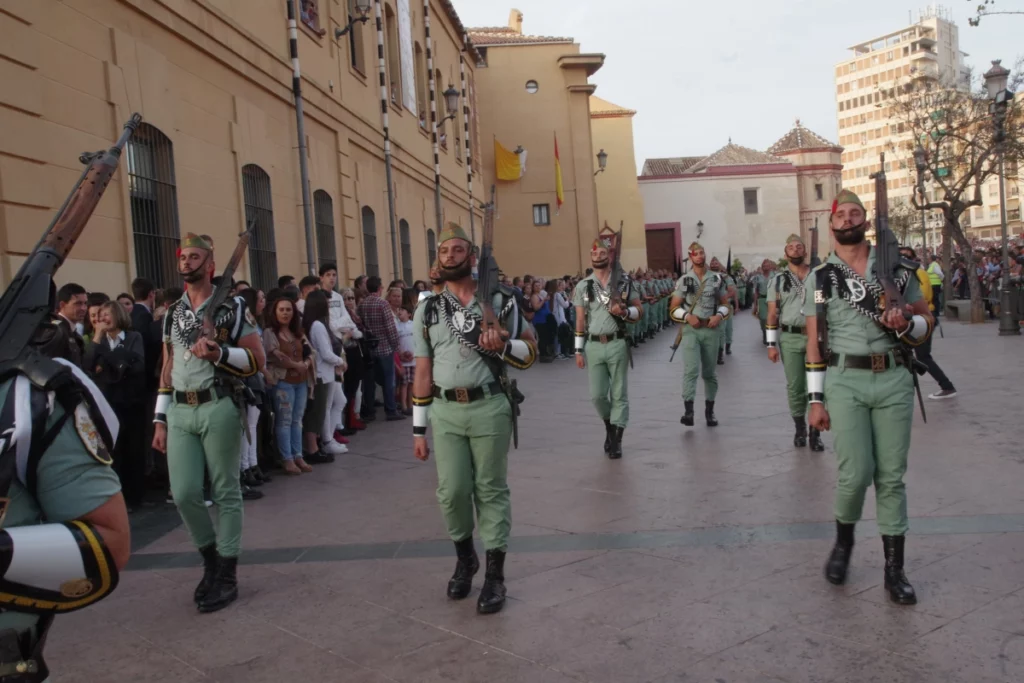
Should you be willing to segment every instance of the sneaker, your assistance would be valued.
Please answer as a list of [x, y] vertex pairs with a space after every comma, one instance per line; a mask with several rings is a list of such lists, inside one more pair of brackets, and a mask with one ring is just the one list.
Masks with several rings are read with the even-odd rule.
[[346, 445], [350, 442], [343, 430], [336, 430], [333, 437], [334, 441], [342, 445]]
[[386, 421], [390, 422], [391, 421], [397, 421], [406, 419], [405, 415], [399, 412], [392, 414], [386, 415]]
[[310, 465], [327, 464], [333, 463], [335, 459], [334, 455], [325, 450], [321, 450], [314, 453], [308, 453], [304, 452], [303, 456], [303, 460]]
[[929, 395], [929, 399], [938, 400], [949, 399], [957, 396], [957, 393], [955, 389], [951, 390], [942, 390], [938, 392]]
[[[344, 445], [332, 440], [324, 444], [321, 448], [321, 452], [330, 455], [337, 455], [344, 454], [348, 452], [347, 446]], [[316, 464], [314, 460], [312, 464]]]

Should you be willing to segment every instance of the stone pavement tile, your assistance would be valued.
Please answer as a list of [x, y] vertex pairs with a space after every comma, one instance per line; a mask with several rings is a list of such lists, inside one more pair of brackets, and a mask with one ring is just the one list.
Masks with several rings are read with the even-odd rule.
[[619, 581], [635, 579], [656, 575], [663, 572], [676, 570], [680, 566], [677, 562], [638, 552], [622, 550], [614, 550], [574, 564], [573, 568], [576, 573], [592, 578], [608, 581]]
[[904, 649], [904, 654], [932, 663], [967, 680], [985, 680], [990, 679], [1012, 683], [1024, 680], [1024, 636], [970, 625], [963, 622], [955, 622], [921, 638]]
[[[996, 600], [1001, 597], [1001, 593], [971, 586], [938, 575], [934, 578], [918, 578], [915, 572], [908, 572], [908, 578], [915, 590], [918, 602], [912, 609], [946, 619], [955, 619]], [[878, 587], [872, 588], [857, 594], [855, 598], [879, 604], [889, 604], [888, 594], [880, 582]]]
[[735, 618], [747, 618], [770, 624], [790, 624], [800, 617], [813, 614], [832, 607], [834, 603], [850, 599], [839, 592], [832, 590], [833, 586], [817, 575], [809, 576], [807, 566], [795, 566], [749, 582], [741, 586], [720, 592], [703, 601], [721, 609]]
[[499, 683], [571, 683], [573, 679], [542, 664], [516, 656], [501, 648], [462, 638], [456, 638], [424, 646], [387, 662], [379, 667], [379, 671], [391, 679], [405, 683], [437, 683], [455, 681]]
[[1005, 596], [982, 607], [960, 618], [959, 622], [972, 627], [978, 627], [1008, 632], [1024, 636], [1024, 594], [1018, 593], [1013, 595]]
[[[578, 564], [584, 561], [601, 556], [610, 551], [600, 550], [517, 553], [511, 552], [507, 555], [505, 570], [506, 584], [555, 568]], [[455, 566], [455, 560], [454, 555], [449, 562], [452, 572]], [[482, 573], [477, 580], [482, 581]]]
[[532, 604], [542, 606], [551, 606], [588, 595], [628, 581], [626, 577], [610, 580], [603, 580], [584, 576], [575, 572], [571, 564], [535, 574], [519, 580], [506, 582], [506, 587], [509, 595]]
[[656, 617], [626, 629], [622, 633], [687, 647], [706, 655], [714, 654], [764, 633], [773, 628], [769, 623], [746, 617], [737, 617], [714, 605], [702, 601], [663, 611]]
[[999, 679], [991, 678], [975, 674], [965, 677], [945, 669], [932, 662], [886, 653], [873, 653], [870, 658], [851, 670], [830, 681], [831, 683], [999, 683]]
[[331, 647], [331, 651], [367, 668], [376, 669], [401, 656], [425, 647], [456, 638], [451, 633], [428, 624], [402, 615], [394, 614], [382, 620], [373, 622], [359, 629], [343, 634], [337, 634]]
[[610, 588], [559, 604], [556, 608], [556, 613], [571, 618], [602, 624], [618, 629], [626, 629], [653, 618], [665, 612], [684, 612], [688, 605], [703, 597], [702, 587], [694, 584], [679, 583], [671, 576], [650, 576], [614, 586]]
[[378, 682], [382, 683], [388, 679], [370, 676], [364, 668], [341, 656], [298, 640], [298, 645], [292, 645], [286, 650], [269, 650], [266, 655], [231, 664], [213, 667], [206, 670], [209, 679], [221, 683], [280, 683], [284, 681], [302, 681], [330, 683], [348, 683], [353, 680]]
[[791, 683], [824, 683], [860, 666], [878, 655], [875, 651], [847, 641], [794, 628], [775, 629], [723, 651], [719, 656], [723, 660], [777, 677]]
[[682, 645], [669, 645], [659, 641], [624, 634], [620, 634], [609, 639], [595, 640], [573, 649], [563, 651], [559, 658], [552, 663], [553, 668], [574, 677], [593, 683], [644, 683], [655, 680], [672, 671], [678, 671], [700, 660], [703, 655]]
[[420, 620], [477, 642], [484, 643], [532, 661], [549, 664], [565, 651], [595, 640], [602, 640], [616, 635], [616, 630], [602, 625], [567, 617], [559, 612], [559, 607], [541, 607], [512, 598], [508, 599], [505, 607], [499, 614], [483, 616], [475, 612], [475, 598], [478, 592], [474, 590], [474, 596], [460, 602], [454, 602], [442, 596], [434, 604], [412, 612], [411, 618]]
[[96, 683], [100, 681], [131, 681], [139, 683], [197, 683], [210, 680], [196, 667], [164, 651], [159, 642], [150, 642], [134, 634], [125, 631], [109, 632], [104, 629], [95, 629], [93, 640], [72, 643], [57, 636], [56, 631], [48, 638], [46, 648], [46, 659], [51, 671], [51, 681], [63, 683]]
[[1005, 594], [1024, 588], [1024, 575], [1019, 564], [1004, 556], [991, 556], [987, 557], [974, 553], [967, 552], [958, 554], [934, 563], [913, 572], [915, 579], [944, 579]]
[[788, 679], [773, 676], [753, 668], [738, 664], [721, 655], [717, 655], [702, 660], [694, 664], [689, 664], [658, 679], [652, 683], [785, 683]]
[[[1003, 558], [1016, 563], [1024, 562], [1024, 533], [1003, 533], [1001, 534], [992, 534], [984, 536], [981, 541], [971, 548], [969, 552], [964, 552], [965, 555], [974, 555], [978, 558], [984, 558], [986, 562], [992, 558]], [[1018, 496], [1020, 495], [1018, 486]]]
[[896, 651], [920, 637], [949, 623], [949, 619], [933, 616], [921, 611], [891, 604], [878, 604], [861, 600], [845, 599], [844, 600], [823, 604], [819, 611], [805, 615], [799, 619], [800, 627], [812, 633], [819, 633], [881, 650]]

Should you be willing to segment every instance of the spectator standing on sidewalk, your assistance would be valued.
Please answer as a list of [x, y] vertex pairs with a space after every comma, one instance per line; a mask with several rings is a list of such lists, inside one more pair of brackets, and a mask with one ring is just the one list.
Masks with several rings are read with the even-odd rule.
[[392, 309], [388, 303], [380, 297], [382, 282], [378, 276], [372, 276], [366, 279], [367, 296], [359, 303], [357, 310], [366, 330], [377, 344], [371, 351], [371, 360], [372, 373], [364, 381], [362, 398], [364, 419], [374, 419], [376, 388], [376, 382], [383, 386], [386, 421], [404, 420], [406, 416], [398, 410], [395, 398], [395, 378], [394, 355], [399, 347], [399, 338]]
[[[922, 343], [914, 348], [915, 355], [919, 361], [927, 366], [929, 374], [938, 382], [940, 390], [929, 395], [929, 399], [940, 400], [956, 397], [957, 392], [954, 386], [934, 359], [931, 352], [933, 340], [933, 334]], [[931, 284], [932, 277], [931, 266], [927, 272], [919, 266], [916, 273], [924, 298], [929, 304], [929, 311], [937, 314], [938, 312], [933, 288]], [[917, 261], [915, 250], [909, 247], [902, 247], [900, 251], [903, 257], [913, 261]], [[932, 265], [936, 265], [933, 259]]]
[[932, 304], [935, 315], [940, 315], [944, 304], [943, 291], [944, 274], [937, 255], [933, 253], [930, 258], [931, 261], [927, 268], [927, 274], [930, 286], [935, 298], [929, 302]]

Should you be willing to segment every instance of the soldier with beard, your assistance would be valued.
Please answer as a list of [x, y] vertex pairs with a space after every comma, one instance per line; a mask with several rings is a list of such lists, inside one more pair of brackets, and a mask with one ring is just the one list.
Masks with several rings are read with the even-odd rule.
[[692, 270], [680, 278], [676, 286], [670, 306], [673, 321], [685, 325], [681, 341], [685, 365], [683, 386], [684, 414], [679, 421], [685, 426], [694, 426], [693, 406], [696, 392], [698, 372], [704, 381], [706, 405], [705, 413], [707, 425], [713, 427], [719, 425], [713, 411], [718, 387], [716, 364], [722, 330], [721, 323], [731, 315], [725, 283], [721, 276], [707, 268], [705, 251], [699, 243], [693, 242], [688, 249]]
[[[726, 270], [718, 259], [715, 256], [710, 263], [711, 270], [719, 274], [722, 278], [725, 284], [728, 295], [728, 300], [733, 308], [733, 312], [737, 311], [739, 306], [736, 282], [726, 271]], [[717, 365], [725, 365], [724, 354], [731, 355], [731, 346], [733, 338], [733, 317], [731, 314], [724, 322], [717, 358]]]
[[[884, 293], [878, 281], [875, 249], [864, 239], [868, 225], [863, 204], [854, 192], [843, 190], [833, 203], [830, 221], [836, 247], [825, 263], [813, 270], [813, 287], [807, 287], [804, 308], [808, 337], [806, 370], [811, 426], [822, 431], [833, 429], [839, 471], [835, 509], [837, 538], [824, 572], [829, 583], [844, 584], [854, 541], [854, 525], [861, 517], [867, 487], [875, 485], [878, 528], [882, 535], [885, 558], [884, 585], [891, 600], [901, 605], [916, 604], [916, 596], [904, 573], [904, 546], [908, 522], [906, 493], [903, 478], [906, 470], [914, 405], [914, 382], [900, 344], [919, 345], [930, 337], [933, 322], [915, 274], [916, 264], [898, 263], [889, 275], [903, 294], [907, 309], [887, 309], [879, 302]], [[822, 349], [816, 340], [828, 340]]]
[[[805, 246], [798, 235], [794, 234], [787, 239], [785, 250], [788, 268], [771, 279], [768, 290], [768, 315], [766, 329], [769, 359], [774, 363], [782, 360], [787, 381], [788, 401], [795, 427], [794, 446], [807, 447], [808, 437], [806, 421], [807, 395], [805, 368], [807, 341], [804, 312], [805, 282], [811, 269], [805, 262], [807, 256]], [[812, 451], [819, 452], [824, 450], [819, 431], [812, 426], [810, 430], [810, 446]]]
[[[241, 547], [243, 509], [239, 481], [242, 422], [231, 378], [250, 377], [263, 368], [265, 360], [264, 348], [254, 326], [250, 323], [243, 298], [229, 299], [214, 313], [216, 341], [202, 337], [192, 345], [188, 339], [200, 326], [216, 289], [211, 282], [214, 270], [213, 246], [208, 239], [188, 232], [182, 240], [177, 266], [186, 283], [186, 292], [166, 312], [163, 323], [164, 354], [155, 413], [154, 449], [167, 454], [171, 493], [183, 521], [203, 559], [204, 575], [193, 596], [200, 613], [223, 609], [237, 598], [236, 566]], [[204, 501], [203, 488], [205, 472], [209, 471], [211, 498], [217, 506], [217, 527], [212, 521]]]
[[620, 303], [610, 303], [609, 281], [611, 276], [609, 251], [613, 248], [610, 239], [598, 238], [593, 243], [591, 253], [593, 272], [576, 285], [573, 301], [576, 311], [575, 357], [578, 369], [588, 368], [591, 399], [606, 428], [605, 452], [610, 459], [617, 459], [622, 457], [621, 441], [629, 418], [628, 391], [628, 371], [630, 356], [625, 330], [627, 323], [639, 323], [644, 316], [640, 295], [633, 283], [625, 278], [619, 284]]
[[519, 369], [531, 367], [536, 356], [535, 341], [518, 308], [512, 289], [501, 285], [491, 304], [501, 327], [486, 326], [472, 271], [476, 264], [471, 242], [462, 227], [451, 222], [439, 237], [439, 278], [447, 284], [438, 294], [427, 297], [415, 312], [413, 337], [416, 362], [413, 396], [414, 457], [425, 462], [430, 453], [426, 437], [428, 418], [433, 431], [438, 479], [437, 496], [449, 534], [455, 545], [458, 563], [446, 590], [450, 600], [466, 599], [480, 564], [473, 542], [474, 506], [486, 555], [485, 579], [476, 607], [480, 614], [496, 613], [505, 605], [504, 566], [510, 527], [510, 494], [507, 482], [507, 457], [513, 429], [513, 408], [509, 393], [506, 365]]

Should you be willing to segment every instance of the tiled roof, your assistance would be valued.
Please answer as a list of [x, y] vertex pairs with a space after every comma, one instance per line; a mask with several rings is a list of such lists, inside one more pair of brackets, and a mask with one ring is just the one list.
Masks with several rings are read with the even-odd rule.
[[644, 176], [657, 176], [680, 175], [684, 173], [695, 164], [701, 161], [705, 157], [677, 157], [673, 158], [661, 158], [647, 159], [644, 164], [641, 175]]
[[634, 110], [625, 108], [595, 96], [590, 96], [590, 113], [591, 117], [632, 116], [638, 113]]
[[727, 145], [690, 167], [686, 173], [698, 173], [712, 167], [760, 165], [769, 164], [789, 164], [790, 162], [770, 154], [735, 144], [730, 141]]
[[474, 45], [479, 46], [515, 44], [571, 43], [575, 41], [570, 37], [536, 36], [524, 35], [508, 27], [484, 27], [467, 29], [471, 41]]
[[836, 148], [836, 144], [831, 142], [803, 126], [798, 118], [793, 128], [785, 135], [768, 149], [769, 154], [777, 154], [799, 150], [825, 148]]

